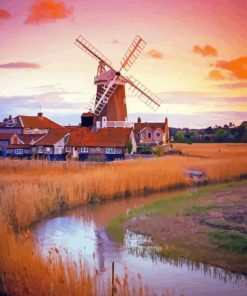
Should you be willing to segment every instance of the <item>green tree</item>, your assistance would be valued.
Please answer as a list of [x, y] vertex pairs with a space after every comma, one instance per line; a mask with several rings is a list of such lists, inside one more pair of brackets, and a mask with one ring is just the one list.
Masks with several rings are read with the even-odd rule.
[[162, 145], [158, 145], [155, 150], [155, 154], [159, 157], [163, 155], [164, 153], [164, 147]]
[[184, 131], [177, 131], [176, 133], [175, 140], [178, 142], [184, 142], [185, 140]]
[[129, 155], [132, 151], [133, 147], [133, 145], [131, 139], [129, 139], [126, 145], [126, 147]]

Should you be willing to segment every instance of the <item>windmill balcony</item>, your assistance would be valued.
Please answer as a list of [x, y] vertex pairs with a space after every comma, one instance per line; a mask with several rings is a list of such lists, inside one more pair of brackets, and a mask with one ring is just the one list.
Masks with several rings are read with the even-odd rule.
[[134, 127], [134, 123], [130, 122], [122, 121], [107, 121], [105, 124], [107, 125], [104, 127], [111, 128], [119, 128], [117, 127], [126, 128], [132, 128]]

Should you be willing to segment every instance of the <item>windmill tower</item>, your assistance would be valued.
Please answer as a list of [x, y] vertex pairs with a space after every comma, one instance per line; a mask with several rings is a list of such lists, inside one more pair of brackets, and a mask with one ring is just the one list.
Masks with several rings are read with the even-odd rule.
[[146, 43], [141, 37], [137, 35], [126, 52], [121, 61], [120, 69], [116, 70], [113, 67], [109, 59], [108, 59], [84, 38], [80, 35], [75, 42], [76, 45], [92, 57], [98, 61], [97, 75], [94, 79], [94, 82], [97, 87], [96, 97], [95, 95], [89, 105], [90, 113], [87, 113], [87, 117], [91, 117], [90, 122], [96, 123], [98, 127], [122, 127], [126, 126], [127, 118], [126, 96], [125, 91], [125, 85], [128, 84], [133, 94], [137, 96], [142, 101], [152, 109], [156, 111], [163, 101], [149, 90], [140, 82], [132, 76], [128, 77], [121, 74], [121, 72], [124, 68], [127, 72], [137, 59], [144, 48]]

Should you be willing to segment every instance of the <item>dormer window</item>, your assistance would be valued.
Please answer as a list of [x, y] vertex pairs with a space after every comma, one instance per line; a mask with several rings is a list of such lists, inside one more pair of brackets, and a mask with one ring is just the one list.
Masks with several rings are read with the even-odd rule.
[[8, 123], [7, 122], [6, 127], [14, 127], [16, 125], [12, 122]]

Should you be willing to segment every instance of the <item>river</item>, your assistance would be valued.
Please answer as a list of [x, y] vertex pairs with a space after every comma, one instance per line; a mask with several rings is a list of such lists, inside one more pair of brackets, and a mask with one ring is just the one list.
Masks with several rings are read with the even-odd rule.
[[171, 291], [176, 295], [192, 295], [190, 296], [209, 295], [230, 295], [238, 296], [247, 295], [247, 278], [212, 266], [206, 266], [202, 264], [194, 264], [187, 259], [174, 260], [157, 256], [154, 247], [144, 247], [142, 243], [148, 245], [149, 238], [129, 232], [125, 233], [124, 243], [118, 243], [113, 241], [109, 236], [106, 229], [106, 225], [112, 218], [121, 213], [125, 213], [132, 209], [169, 195], [163, 193], [149, 196], [115, 200], [89, 205], [69, 211], [57, 217], [51, 218], [37, 225], [33, 232], [38, 248], [43, 255], [47, 257], [50, 247], [57, 247], [65, 250], [64, 256], [68, 253], [70, 258], [74, 260], [79, 260], [82, 256], [86, 260], [89, 268], [97, 268], [100, 272], [103, 279], [111, 275], [111, 269], [112, 261], [115, 261], [115, 273], [123, 278], [124, 273], [128, 273], [128, 279], [130, 284], [134, 283], [148, 285], [149, 289], [156, 291], [159, 295], [166, 291]]

